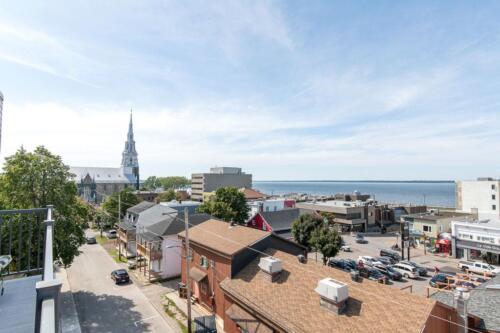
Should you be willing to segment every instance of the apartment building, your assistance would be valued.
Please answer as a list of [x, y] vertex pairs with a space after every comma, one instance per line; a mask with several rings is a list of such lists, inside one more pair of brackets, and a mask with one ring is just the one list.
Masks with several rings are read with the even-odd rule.
[[500, 218], [500, 200], [499, 196], [500, 180], [492, 178], [478, 178], [477, 180], [465, 181], [456, 181], [456, 207], [457, 211], [472, 213], [478, 215], [478, 218], [483, 219], [487, 218], [498, 219]]
[[213, 192], [222, 187], [251, 188], [252, 186], [252, 175], [244, 173], [241, 168], [233, 167], [212, 167], [209, 173], [193, 173], [191, 178], [192, 186], [191, 200], [203, 201], [204, 195], [205, 194]]

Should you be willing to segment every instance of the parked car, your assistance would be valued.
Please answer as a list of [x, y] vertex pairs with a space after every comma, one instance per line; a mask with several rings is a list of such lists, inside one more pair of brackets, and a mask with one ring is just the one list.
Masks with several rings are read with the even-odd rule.
[[352, 251], [350, 247], [351, 246], [346, 245], [342, 245], [340, 249], [342, 251], [346, 252], [350, 252]]
[[329, 263], [329, 266], [343, 270], [348, 272], [356, 269], [356, 263], [352, 261], [343, 259], [330, 259]]
[[122, 269], [118, 269], [111, 272], [111, 277], [115, 282], [115, 284], [126, 283], [130, 282], [130, 278], [126, 270]]
[[379, 256], [381, 257], [376, 257], [376, 259], [385, 265], [391, 265], [396, 263], [396, 262], [393, 258], [384, 256]]
[[468, 271], [474, 273], [482, 275], [485, 274], [491, 276], [495, 276], [500, 273], [500, 267], [496, 267], [487, 263], [470, 261], [461, 261], [458, 263], [458, 267], [464, 271]]
[[380, 271], [374, 268], [370, 267], [360, 267], [359, 270], [359, 275], [363, 277], [368, 279], [377, 281], [381, 283], [387, 284], [388, 280], [387, 276], [383, 275]]
[[142, 257], [140, 258], [133, 259], [128, 261], [128, 268], [131, 269], [135, 269], [138, 267], [143, 267], [144, 263], [145, 265], [146, 259]]
[[395, 260], [395, 261], [399, 261], [402, 259], [400, 253], [399, 253], [396, 251], [389, 249], [381, 249], [379, 254], [380, 256], [384, 256], [389, 257]]
[[367, 266], [380, 265], [384, 265], [379, 261], [374, 258], [375, 257], [367, 256], [359, 256], [358, 259], [358, 263], [360, 263]]
[[373, 267], [378, 270], [390, 279], [394, 281], [398, 281], [402, 279], [402, 274], [391, 267], [393, 266], [387, 265], [374, 265]]
[[89, 244], [96, 244], [97, 242], [95, 237], [87, 237], [86, 239], [86, 243]]
[[419, 275], [415, 267], [414, 267], [410, 265], [401, 263], [397, 263], [392, 266], [393, 268], [394, 269], [399, 272], [406, 278], [410, 278], [414, 279], [418, 278]]
[[368, 241], [364, 239], [364, 238], [361, 234], [357, 234], [355, 237], [355, 242], [360, 244], [364, 244], [369, 242]]
[[454, 281], [454, 280], [452, 275], [441, 273], [439, 273], [435, 275], [429, 280], [429, 284], [431, 287], [438, 288], [443, 288], [448, 285], [448, 282], [453, 285]]
[[427, 276], [428, 273], [427, 268], [424, 267], [414, 262], [410, 261], [400, 261], [400, 263], [406, 264], [415, 267], [420, 277], [421, 276]]
[[109, 239], [113, 239], [117, 238], [117, 231], [114, 229], [110, 229], [107, 233], [107, 238]]

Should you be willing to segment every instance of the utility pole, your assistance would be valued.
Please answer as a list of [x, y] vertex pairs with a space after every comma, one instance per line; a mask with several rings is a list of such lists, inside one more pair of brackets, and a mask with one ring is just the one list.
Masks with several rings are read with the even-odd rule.
[[[116, 225], [119, 225], [121, 217], [121, 199], [120, 192], [118, 192], [118, 224]], [[117, 240], [118, 242], [118, 260], [121, 261], [121, 242], [119, 238], [119, 236]]]
[[118, 223], [120, 223], [121, 211], [121, 196], [119, 192], [118, 194]]
[[184, 210], [185, 226], [185, 242], [186, 250], [185, 248], [186, 254], [186, 276], [187, 298], [187, 325], [188, 333], [192, 333], [191, 318], [191, 287], [190, 274], [189, 276], [190, 271], [189, 262], [190, 264], [189, 237], [188, 231], [189, 229], [188, 210], [187, 206]]

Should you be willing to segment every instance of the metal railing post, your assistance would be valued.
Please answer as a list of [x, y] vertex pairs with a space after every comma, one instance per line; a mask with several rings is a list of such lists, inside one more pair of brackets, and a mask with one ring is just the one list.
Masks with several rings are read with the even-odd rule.
[[59, 333], [59, 305], [60, 293], [62, 282], [55, 278], [54, 267], [53, 245], [54, 235], [54, 221], [52, 217], [53, 210], [53, 206], [47, 206], [47, 218], [44, 222], [45, 233], [44, 246], [44, 264], [42, 281], [36, 282], [36, 294], [35, 333]]

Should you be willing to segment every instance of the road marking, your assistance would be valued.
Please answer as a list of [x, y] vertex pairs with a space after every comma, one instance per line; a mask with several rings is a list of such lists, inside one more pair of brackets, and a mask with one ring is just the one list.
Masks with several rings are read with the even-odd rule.
[[139, 326], [137, 325], [138, 323], [146, 321], [151, 319], [159, 317], [157, 316], [159, 315], [154, 315], [149, 317], [148, 317], [138, 321], [135, 321], [134, 324], [137, 328]]

